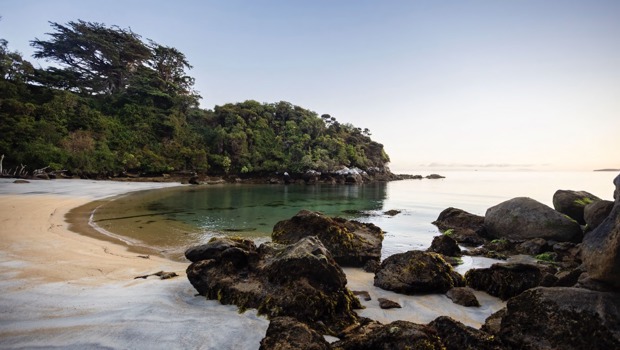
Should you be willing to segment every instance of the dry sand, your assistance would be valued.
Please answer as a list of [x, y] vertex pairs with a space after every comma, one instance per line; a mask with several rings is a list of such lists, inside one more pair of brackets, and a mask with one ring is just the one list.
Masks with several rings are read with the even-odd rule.
[[[136, 190], [164, 187], [171, 184], [147, 184], [83, 181], [76, 180], [36, 181], [29, 184], [16, 184], [0, 178], [0, 349], [48, 348], [101, 349], [257, 349], [269, 322], [251, 310], [239, 315], [235, 306], [227, 306], [195, 296], [195, 291], [185, 276], [186, 263], [176, 262], [151, 254], [148, 259], [139, 257], [139, 253], [116, 241], [96, 238], [71, 231], [65, 217], [70, 210], [92, 201]], [[363, 303], [366, 308], [360, 314], [386, 323], [400, 318], [424, 324], [441, 315], [448, 315], [476, 328], [493, 312], [503, 307], [504, 303], [483, 293], [478, 293], [482, 308], [467, 308], [453, 304], [447, 297], [440, 295], [411, 297], [388, 292], [372, 286], [372, 275], [357, 269], [345, 269], [351, 290], [367, 290], [374, 300]], [[133, 278], [163, 270], [176, 272], [180, 277], [167, 280]], [[402, 309], [380, 310], [376, 301], [379, 296], [400, 302]], [[488, 265], [493, 261], [469, 260], [462, 269]]]

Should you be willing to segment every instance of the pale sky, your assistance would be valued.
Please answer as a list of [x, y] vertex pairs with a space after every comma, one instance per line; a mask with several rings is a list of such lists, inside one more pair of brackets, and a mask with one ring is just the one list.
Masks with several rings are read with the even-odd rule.
[[77, 0], [0, 0], [0, 37], [9, 41], [9, 49], [19, 51], [34, 64], [46, 65], [33, 59], [29, 40], [47, 38], [51, 21], [63, 24], [78, 19], [129, 28], [143, 37], [181, 50], [195, 68], [188, 73], [195, 78], [204, 108], [251, 99], [261, 102], [286, 101], [372, 131], [373, 139], [383, 144], [392, 161], [391, 167], [395, 172], [416, 169], [554, 169], [587, 170], [620, 166], [620, 1], [523, 0], [505, 1], [428, 0], [376, 1], [352, 0], [228, 0], [216, 1], [122, 0], [93, 1]]

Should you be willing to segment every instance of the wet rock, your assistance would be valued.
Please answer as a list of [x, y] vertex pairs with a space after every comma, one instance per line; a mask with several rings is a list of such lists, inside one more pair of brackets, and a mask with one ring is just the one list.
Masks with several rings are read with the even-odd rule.
[[359, 301], [346, 287], [346, 275], [332, 258], [330, 253], [316, 237], [307, 237], [291, 245], [282, 245], [274, 243], [266, 243], [255, 249], [251, 247], [243, 253], [244, 259], [239, 259], [241, 247], [234, 248], [231, 253], [227, 253], [230, 249], [224, 250], [220, 255], [214, 254], [212, 258], [192, 263], [187, 270], [188, 278], [199, 294], [211, 299], [216, 299], [223, 304], [235, 304], [242, 310], [249, 308], [256, 308], [260, 314], [264, 314], [270, 317], [283, 316], [291, 316], [325, 334], [336, 334], [343, 328], [356, 322], [357, 316], [352, 310], [361, 307]]
[[479, 307], [480, 305], [472, 289], [467, 287], [456, 287], [451, 289], [446, 293], [447, 297], [451, 299], [455, 303], [463, 306], [470, 307]]
[[[517, 349], [620, 349], [620, 293], [602, 293], [579, 288], [567, 288], [563, 287], [545, 288], [540, 287], [526, 291], [518, 296], [509, 300], [499, 323], [499, 329], [496, 334], [503, 343]], [[497, 330], [497, 326], [483, 327]]]
[[456, 241], [450, 237], [446, 235], [441, 235], [433, 238], [431, 245], [427, 250], [429, 252], [439, 253], [440, 254], [453, 257], [457, 256], [461, 256], [461, 250], [458, 245]]
[[[608, 217], [595, 229], [585, 236], [582, 246], [582, 258], [590, 278], [606, 283], [620, 291], [620, 198], [616, 198], [614, 207]], [[616, 193], [620, 193], [620, 174], [613, 180], [616, 187]]]
[[305, 237], [316, 236], [331, 253], [334, 259], [342, 266], [349, 266], [360, 267], [370, 260], [380, 261], [383, 237], [383, 231], [378, 227], [369, 223], [362, 223], [352, 220], [348, 220], [341, 218], [332, 218], [319, 213], [306, 210], [302, 210], [290, 219], [278, 222], [274, 227], [272, 235], [273, 242], [284, 244], [292, 244]]
[[369, 292], [365, 291], [352, 291], [352, 293], [360, 298], [361, 298], [366, 301], [370, 301], [371, 300], [371, 296], [370, 296]]
[[194, 262], [211, 259], [219, 259], [223, 252], [230, 249], [230, 255], [235, 251], [239, 252], [243, 255], [246, 255], [245, 252], [256, 252], [256, 247], [253, 241], [247, 239], [223, 237], [217, 237], [211, 239], [209, 243], [188, 248], [185, 252], [185, 256], [189, 261]]
[[523, 241], [535, 238], [542, 238], [548, 240], [554, 240], [559, 242], [566, 241], [580, 241], [582, 237], [582, 232], [579, 224], [560, 213], [545, 205], [530, 198], [524, 197], [518, 197], [501, 203], [488, 209], [485, 216], [485, 225], [487, 234], [494, 238], [502, 238]]
[[380, 308], [383, 309], [401, 308], [401, 305], [398, 303], [394, 301], [384, 298], [378, 298], [377, 300], [379, 303]]
[[601, 199], [594, 195], [585, 191], [559, 190], [553, 194], [553, 207], [559, 212], [568, 216], [576, 221], [581, 225], [585, 225], [586, 223], [584, 219], [584, 210], [585, 206]]
[[393, 209], [391, 210], [386, 211], [385, 210], [384, 215], [390, 216], [394, 216], [401, 213], [401, 212], [402, 211]]
[[435, 331], [430, 327], [405, 321], [397, 321], [384, 325], [374, 324], [368, 327], [366, 333], [348, 337], [343, 340], [333, 343], [331, 348], [342, 350], [370, 350], [393, 349], [397, 350], [412, 349], [439, 350], [445, 348]]
[[424, 177], [427, 179], [442, 179], [446, 177], [438, 174], [431, 174]]
[[463, 276], [453, 270], [452, 266], [445, 261], [439, 254], [420, 251], [408, 251], [408, 252], [392, 255], [383, 261], [379, 270], [375, 275], [374, 281], [374, 285], [383, 289], [406, 294], [435, 293], [445, 293], [451, 288], [465, 285]]
[[465, 325], [447, 316], [441, 316], [431, 322], [428, 326], [434, 329], [444, 345], [446, 350], [460, 350], [465, 349], [488, 350], [500, 350], [505, 349], [502, 343], [490, 334]]
[[611, 212], [614, 206], [614, 202], [606, 200], [601, 200], [588, 204], [584, 209], [584, 219], [588, 229], [592, 230], [599, 226], [607, 217]]
[[500, 264], [493, 264], [490, 268], [475, 269], [469, 270], [465, 275], [467, 285], [475, 289], [484, 291], [503, 300], [506, 300], [519, 294], [528, 289], [535, 287], [540, 286], [548, 272], [543, 272], [543, 268], [535, 265], [520, 263], [504, 263]]
[[259, 350], [329, 350], [331, 347], [324, 337], [306, 325], [291, 317], [274, 317], [271, 321], [267, 330], [265, 338], [261, 340]]
[[482, 236], [484, 235], [484, 217], [472, 214], [460, 209], [449, 207], [441, 212], [438, 217], [433, 223], [435, 225], [443, 232], [448, 235], [459, 243], [467, 245], [476, 246], [483, 244], [485, 241]]

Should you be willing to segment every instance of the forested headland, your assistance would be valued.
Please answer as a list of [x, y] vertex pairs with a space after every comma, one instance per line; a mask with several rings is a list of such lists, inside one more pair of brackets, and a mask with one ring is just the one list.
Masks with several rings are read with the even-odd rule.
[[369, 130], [342, 123], [327, 114], [322, 115], [287, 102], [261, 103], [251, 100], [203, 109], [199, 107], [200, 95], [193, 89], [195, 80], [187, 73], [192, 67], [183, 53], [176, 49], [145, 39], [128, 29], [80, 20], [64, 24], [50, 22], [51, 30], [44, 39], [35, 38], [29, 43], [35, 49], [34, 58], [49, 61], [49, 67], [37, 68], [19, 53], [11, 50], [8, 42], [0, 38], [0, 154], [4, 155], [1, 173], [36, 170], [63, 171], [73, 176], [104, 178], [130, 173], [152, 176], [165, 173], [184, 172], [218, 175], [234, 174], [263, 175], [275, 172], [334, 171], [343, 166], [365, 169], [384, 169], [389, 159], [381, 144], [371, 140]]

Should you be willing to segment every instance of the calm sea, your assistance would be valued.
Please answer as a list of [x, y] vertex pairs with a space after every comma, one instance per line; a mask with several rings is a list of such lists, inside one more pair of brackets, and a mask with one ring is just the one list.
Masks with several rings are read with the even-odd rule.
[[[434, 180], [409, 180], [361, 185], [238, 185], [184, 186], [138, 192], [119, 197], [98, 207], [91, 218], [91, 223], [103, 232], [120, 236], [129, 243], [154, 247], [170, 257], [179, 257], [187, 246], [208, 241], [211, 237], [226, 235], [250, 237], [260, 242], [267, 241], [275, 223], [293, 216], [301, 209], [319, 211], [331, 216], [339, 216], [376, 224], [386, 232], [383, 248], [383, 257], [408, 250], [427, 248], [438, 231], [431, 223], [446, 207], [455, 207], [483, 216], [487, 208], [514, 197], [528, 196], [552, 207], [553, 193], [559, 189], [583, 190], [612, 201], [614, 187], [612, 182], [617, 173], [613, 172], [520, 172], [454, 171], [441, 173], [447, 178]], [[384, 214], [389, 210], [399, 210], [399, 214], [392, 216]]]

